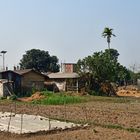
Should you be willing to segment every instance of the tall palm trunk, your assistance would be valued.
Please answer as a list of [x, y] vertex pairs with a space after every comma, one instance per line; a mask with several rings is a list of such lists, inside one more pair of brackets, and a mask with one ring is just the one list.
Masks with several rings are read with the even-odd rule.
[[111, 56], [110, 47], [110, 36], [107, 36], [107, 40], [109, 52], [109, 57], [108, 55], [110, 61]]
[[108, 48], [110, 51], [110, 37], [108, 35], [107, 38]]

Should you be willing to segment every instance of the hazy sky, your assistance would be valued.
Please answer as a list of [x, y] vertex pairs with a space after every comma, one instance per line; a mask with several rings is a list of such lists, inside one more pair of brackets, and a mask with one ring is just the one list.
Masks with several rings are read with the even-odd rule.
[[[106, 39], [102, 38], [101, 34], [103, 30], [106, 26], [114, 29], [114, 33], [117, 37], [111, 39], [111, 47], [116, 49], [120, 52], [119, 61], [120, 63], [128, 67], [135, 63], [139, 65], [140, 55], [140, 0], [0, 0], [0, 50], [5, 50], [8, 52], [5, 56], [5, 60], [6, 66], [12, 68], [13, 65], [17, 65], [25, 52], [26, 51], [33, 48], [37, 48], [42, 50], [49, 51], [50, 55], [56, 55], [59, 59], [60, 62], [75, 62], [79, 59], [89, 55], [96, 51], [100, 51], [106, 49], [107, 47]], [[0, 66], [2, 66], [2, 57], [0, 57]]]

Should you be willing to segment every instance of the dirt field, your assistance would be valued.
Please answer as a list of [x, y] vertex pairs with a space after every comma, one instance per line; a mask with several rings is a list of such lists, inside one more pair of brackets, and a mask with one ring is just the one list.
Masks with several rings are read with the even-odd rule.
[[98, 97], [98, 98], [86, 103], [77, 104], [73, 105], [69, 105], [63, 106], [64, 105], [56, 106], [44, 106], [19, 103], [15, 104], [13, 101], [12, 103], [6, 102], [0, 102], [0, 111], [11, 111], [19, 113], [23, 113], [39, 115], [47, 117], [55, 118], [63, 120], [66, 120], [79, 123], [87, 123], [91, 126], [84, 128], [80, 128], [77, 130], [69, 130], [57, 132], [55, 132], [51, 134], [44, 133], [20, 135], [11, 134], [4, 132], [0, 132], [0, 139], [7, 140], [18, 140], [55, 140], [103, 140], [101, 139], [108, 140], [113, 140], [111, 139], [120, 140], [139, 140], [140, 138], [140, 98], [132, 98], [126, 99], [124, 98], [123, 100], [119, 98], [115, 99], [115, 98]]

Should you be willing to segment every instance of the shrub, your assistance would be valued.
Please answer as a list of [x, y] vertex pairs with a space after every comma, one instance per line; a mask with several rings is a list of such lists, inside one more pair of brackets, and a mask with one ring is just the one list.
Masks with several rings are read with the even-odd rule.
[[93, 90], [89, 92], [90, 95], [99, 96], [108, 96], [106, 94], [100, 91], [93, 91]]
[[9, 98], [9, 100], [16, 100], [17, 98], [17, 96], [15, 95], [11, 95]]
[[6, 99], [6, 97], [0, 97], [0, 100], [2, 100]]
[[37, 104], [52, 105], [59, 105], [68, 104], [79, 103], [85, 101], [85, 98], [83, 97], [77, 96], [73, 96], [67, 95], [64, 93], [55, 93], [47, 91], [44, 91], [42, 92], [43, 94], [46, 98], [42, 99], [39, 101], [36, 100], [31, 103]]

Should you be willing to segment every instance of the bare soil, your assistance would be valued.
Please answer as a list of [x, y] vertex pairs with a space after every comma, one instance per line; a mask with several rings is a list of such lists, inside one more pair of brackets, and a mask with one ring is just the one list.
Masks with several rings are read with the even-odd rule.
[[79, 123], [84, 123], [84, 124], [88, 123], [90, 126], [83, 129], [84, 128], [80, 128], [77, 130], [69, 130], [56, 132], [48, 134], [48, 133], [29, 134], [25, 135], [19, 135], [11, 134], [7, 132], [0, 132], [0, 139], [7, 140], [18, 140], [54, 140], [103, 140], [101, 139], [108, 140], [113, 140], [111, 139], [120, 140], [139, 140], [140, 138], [140, 99], [133, 99], [132, 102], [125, 103], [113, 102], [114, 101], [108, 102], [104, 100], [107, 98], [104, 98], [103, 101], [92, 101], [85, 103], [69, 105], [63, 106], [65, 105], [58, 105], [54, 106], [50, 105], [48, 106], [27, 104], [11, 102], [0, 102], [0, 111], [11, 111], [18, 113], [22, 113], [38, 115], [57, 119], [62, 120], [66, 120]]
[[31, 97], [27, 97], [19, 98], [16, 100], [26, 102], [30, 102], [34, 100], [39, 100], [43, 98], [45, 98], [45, 96], [40, 93], [42, 92], [35, 92]]

